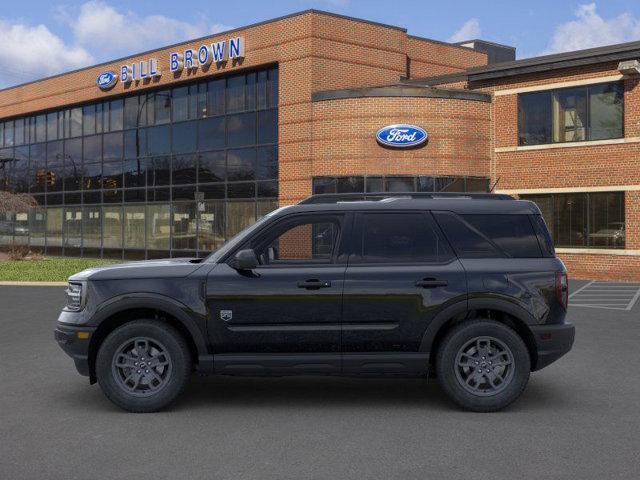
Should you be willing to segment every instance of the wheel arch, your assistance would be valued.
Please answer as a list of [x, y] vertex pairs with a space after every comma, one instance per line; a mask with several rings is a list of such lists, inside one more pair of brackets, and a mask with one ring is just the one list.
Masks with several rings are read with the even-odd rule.
[[91, 338], [89, 345], [88, 356], [90, 382], [94, 384], [96, 380], [95, 365], [98, 350], [104, 339], [115, 329], [131, 321], [142, 319], [162, 321], [176, 328], [183, 336], [188, 344], [194, 365], [198, 365], [201, 359], [208, 358], [208, 351], [205, 334], [194, 319], [187, 312], [187, 307], [171, 299], [158, 295], [140, 295], [132, 297], [111, 299], [109, 303], [95, 313], [90, 321], [97, 326]]
[[430, 364], [434, 364], [440, 343], [450, 329], [457, 324], [467, 319], [484, 318], [498, 321], [515, 330], [525, 343], [531, 359], [531, 371], [535, 370], [537, 363], [537, 349], [534, 336], [529, 326], [537, 323], [531, 314], [522, 307], [509, 301], [501, 299], [471, 299], [466, 302], [460, 302], [445, 309], [435, 317], [426, 330], [421, 342], [420, 351], [429, 352]]

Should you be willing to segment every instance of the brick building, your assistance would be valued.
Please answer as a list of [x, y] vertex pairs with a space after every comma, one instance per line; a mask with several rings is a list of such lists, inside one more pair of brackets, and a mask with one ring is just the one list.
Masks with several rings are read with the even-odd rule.
[[[640, 260], [639, 236], [640, 184], [636, 156], [640, 143], [640, 124], [635, 109], [640, 93], [633, 67], [619, 70], [619, 62], [640, 58], [640, 42], [517, 61], [514, 48], [478, 40], [452, 44], [408, 35], [405, 29], [311, 10], [10, 88], [0, 91], [0, 188], [32, 194], [39, 206], [28, 212], [13, 212], [0, 217], [0, 244], [28, 244], [52, 254], [137, 258], [202, 255], [266, 212], [319, 192], [428, 191], [502, 191], [537, 201], [543, 211], [561, 255], [574, 276], [637, 279]], [[393, 148], [376, 141], [376, 133], [384, 126], [407, 123], [426, 130], [429, 140], [414, 148]]]

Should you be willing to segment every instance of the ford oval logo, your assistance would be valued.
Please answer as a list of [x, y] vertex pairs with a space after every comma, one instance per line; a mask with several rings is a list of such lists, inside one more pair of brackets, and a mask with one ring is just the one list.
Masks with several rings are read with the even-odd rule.
[[414, 147], [422, 144], [427, 141], [428, 136], [427, 132], [423, 129], [414, 125], [404, 124], [394, 124], [382, 128], [377, 132], [376, 137], [379, 143], [390, 147], [401, 148], [405, 148]]
[[110, 71], [106, 71], [101, 73], [96, 79], [96, 83], [99, 88], [103, 90], [107, 90], [114, 86], [117, 81], [118, 77], [115, 73]]

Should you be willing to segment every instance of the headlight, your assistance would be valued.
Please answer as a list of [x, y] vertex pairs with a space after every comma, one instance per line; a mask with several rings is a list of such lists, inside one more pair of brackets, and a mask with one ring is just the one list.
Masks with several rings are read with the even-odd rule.
[[83, 284], [79, 283], [75, 283], [69, 282], [67, 289], [65, 290], [67, 302], [66, 309], [72, 311], [80, 311], [84, 306], [84, 297], [85, 291]]

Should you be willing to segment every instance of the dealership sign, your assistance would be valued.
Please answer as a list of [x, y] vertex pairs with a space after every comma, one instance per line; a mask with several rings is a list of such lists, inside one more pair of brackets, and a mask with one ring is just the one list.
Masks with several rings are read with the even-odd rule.
[[106, 71], [99, 74], [96, 80], [97, 86], [102, 90], [108, 90], [114, 86], [117, 82], [118, 78], [114, 72], [110, 71]]
[[[170, 53], [168, 61], [170, 71], [175, 74], [179, 74], [184, 70], [191, 71], [201, 67], [207, 67], [214, 63], [219, 65], [229, 60], [234, 61], [244, 58], [245, 54], [245, 44], [244, 37], [235, 37], [230, 39], [201, 45], [198, 49], [187, 49], [183, 51]], [[131, 84], [132, 82], [147, 81], [161, 76], [162, 74], [158, 66], [158, 60], [154, 58], [145, 60], [121, 66], [119, 77], [116, 73], [109, 71], [101, 72], [96, 79], [96, 83], [101, 90], [108, 90], [114, 86], [118, 79], [125, 85]]]
[[382, 128], [377, 132], [376, 137], [377, 141], [383, 145], [395, 148], [406, 148], [415, 147], [420, 145], [427, 141], [428, 135], [426, 131], [418, 126], [407, 124], [394, 124]]

